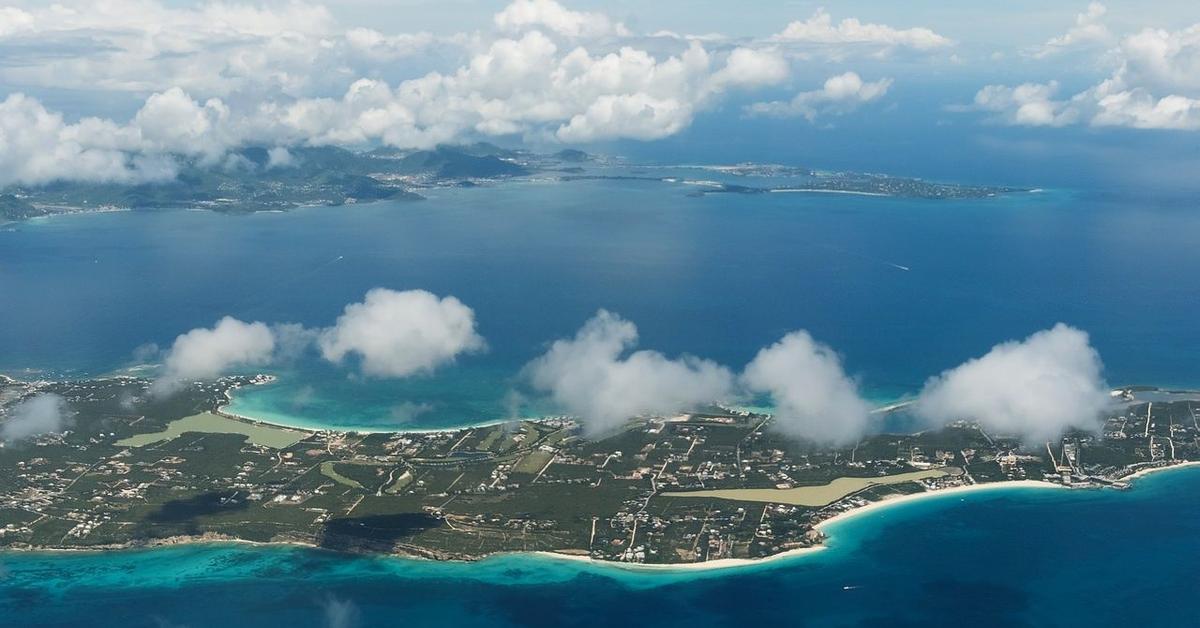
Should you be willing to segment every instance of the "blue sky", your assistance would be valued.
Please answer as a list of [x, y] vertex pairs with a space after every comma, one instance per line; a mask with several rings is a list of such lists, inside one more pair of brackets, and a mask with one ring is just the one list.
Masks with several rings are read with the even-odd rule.
[[1197, 163], [1192, 139], [1200, 128], [1200, 4], [1193, 2], [779, 2], [531, 0], [353, 0], [334, 3], [123, 0], [55, 4], [0, 2], [0, 185], [35, 184], [63, 178], [134, 181], [170, 178], [179, 155], [217, 162], [240, 145], [313, 145], [422, 147], [477, 139], [542, 147], [570, 145], [655, 159], [717, 161], [768, 160], [959, 179], [1041, 184], [1188, 182]]

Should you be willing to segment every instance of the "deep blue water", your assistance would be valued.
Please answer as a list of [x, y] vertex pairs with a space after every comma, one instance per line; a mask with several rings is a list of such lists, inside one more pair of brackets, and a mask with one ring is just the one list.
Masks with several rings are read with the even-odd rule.
[[[837, 348], [869, 394], [881, 400], [913, 392], [930, 376], [1002, 342], [1064, 321], [1087, 330], [1104, 358], [1110, 382], [1194, 386], [1200, 343], [1200, 217], [1195, 201], [1060, 190], [973, 201], [927, 201], [830, 195], [686, 196], [684, 187], [652, 183], [593, 181], [439, 190], [429, 201], [238, 216], [172, 210], [62, 217], [0, 227], [0, 370], [14, 374], [84, 376], [133, 366], [135, 350], [229, 315], [248, 320], [329, 325], [344, 307], [375, 286], [453, 294], [474, 308], [490, 350], [426, 377], [397, 381], [366, 380], [311, 358], [275, 367], [281, 381], [238, 396], [240, 411], [299, 423], [383, 427], [401, 403], [431, 406], [409, 426], [447, 426], [549, 409], [535, 398], [512, 403], [522, 365], [604, 306], [638, 323], [643, 347], [701, 355], [739, 368], [762, 346], [799, 327]], [[717, 574], [635, 573], [526, 556], [506, 556], [470, 565], [349, 557], [303, 549], [200, 546], [100, 554], [0, 554], [0, 625], [356, 625], [327, 623], [327, 607], [365, 625], [533, 625], [538, 626], [913, 625], [952, 621], [960, 625], [1193, 625], [1200, 584], [1192, 564], [1200, 552], [1200, 470], [1145, 477], [1131, 492], [1004, 491], [934, 499], [895, 507], [837, 525], [827, 552]]]
[[[829, 550], [792, 559], [720, 572], [633, 573], [607, 566], [592, 566], [527, 555], [501, 556], [475, 564], [353, 557], [303, 549], [201, 546], [105, 553], [0, 553], [0, 624], [52, 626], [264, 626], [444, 625], [449, 626], [682, 626], [690, 628], [757, 625], [820, 626], [1159, 626], [1195, 626], [1195, 601], [1200, 589], [1194, 558], [1200, 555], [1200, 469], [1172, 470], [1143, 478], [1130, 491], [1015, 489], [935, 497], [879, 510], [832, 525]], [[342, 609], [346, 623], [330, 622], [325, 612], [332, 605]]]
[[926, 378], [1005, 341], [1064, 321], [1089, 331], [1104, 359], [1110, 383], [1197, 384], [1194, 358], [1200, 348], [1200, 325], [1195, 325], [1200, 287], [1200, 213], [1193, 202], [1057, 190], [982, 200], [950, 201], [793, 194], [686, 196], [687, 186], [625, 181], [581, 181], [569, 183], [513, 183], [492, 187], [438, 190], [427, 202], [297, 210], [291, 213], [231, 216], [189, 211], [159, 211], [59, 217], [0, 227], [0, 370], [12, 373], [100, 373], [134, 364], [135, 349], [149, 342], [167, 347], [176, 335], [229, 314], [247, 320], [330, 325], [345, 306], [376, 286], [456, 295], [474, 309], [489, 348], [431, 376], [398, 381], [366, 380], [312, 358], [276, 367], [281, 382], [239, 396], [239, 411], [301, 423], [376, 427], [389, 424], [393, 407], [407, 403], [432, 408], [410, 425], [445, 426], [549, 410], [535, 398], [514, 404], [511, 390], [523, 390], [519, 368], [557, 338], [570, 335], [600, 307], [616, 311], [639, 325], [643, 347], [707, 357], [739, 369], [761, 347], [800, 327], [839, 350], [867, 393], [881, 401], [916, 391]]

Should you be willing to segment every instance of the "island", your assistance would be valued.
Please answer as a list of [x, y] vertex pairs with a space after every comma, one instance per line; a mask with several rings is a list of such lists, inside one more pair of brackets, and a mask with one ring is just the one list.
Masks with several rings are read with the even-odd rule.
[[0, 409], [45, 392], [63, 396], [75, 413], [67, 430], [8, 443], [0, 449], [0, 548], [15, 550], [96, 550], [214, 541], [299, 544], [345, 552], [375, 553], [445, 560], [472, 560], [503, 552], [548, 552], [558, 556], [635, 565], [728, 565], [822, 547], [823, 522], [902, 497], [1017, 483], [1058, 488], [1126, 487], [1131, 476], [1200, 459], [1200, 426], [1190, 396], [1151, 389], [1122, 389], [1102, 433], [1069, 433], [1060, 441], [1030, 445], [964, 420], [917, 434], [875, 433], [848, 447], [822, 447], [775, 433], [770, 416], [735, 408], [713, 407], [675, 416], [634, 418], [610, 433], [587, 437], [571, 417], [548, 417], [437, 431], [313, 431], [258, 422], [222, 410], [238, 387], [271, 383], [270, 375], [246, 375], [193, 383], [165, 400], [149, 394], [149, 380], [128, 376], [72, 381], [24, 381], [0, 377]]
[[[732, 166], [648, 166], [628, 163], [624, 159], [599, 157], [571, 148], [546, 155], [523, 149], [507, 149], [485, 142], [415, 150], [380, 147], [358, 152], [331, 146], [302, 146], [285, 149], [253, 146], [232, 150], [219, 160], [174, 156], [177, 172], [173, 178], [136, 183], [57, 181], [36, 185], [13, 184], [0, 189], [0, 221], [18, 221], [56, 214], [177, 208], [232, 213], [286, 211], [305, 206], [344, 206], [381, 201], [418, 201], [425, 198], [422, 192], [439, 188], [495, 185], [515, 179], [567, 182], [592, 179], [641, 180], [682, 187], [690, 197], [721, 193], [757, 194], [770, 192], [833, 193], [937, 199], [971, 199], [1027, 191], [1020, 188], [939, 183], [886, 175], [818, 171], [805, 168], [765, 164], [740, 164]], [[698, 171], [723, 178], [719, 180], [688, 178]], [[748, 185], [736, 182], [748, 178], [774, 184]]]

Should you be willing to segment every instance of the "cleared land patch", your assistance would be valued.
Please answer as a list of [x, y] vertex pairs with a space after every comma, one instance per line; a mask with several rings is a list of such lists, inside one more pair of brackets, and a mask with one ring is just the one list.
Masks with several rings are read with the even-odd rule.
[[326, 461], [321, 463], [320, 468], [320, 473], [340, 484], [354, 488], [362, 489], [363, 485], [356, 480], [347, 477], [337, 472], [332, 461]]
[[795, 487], [788, 489], [733, 489], [678, 492], [666, 492], [661, 495], [668, 497], [714, 498], [748, 502], [773, 503], [813, 507], [825, 506], [853, 493], [874, 486], [892, 484], [945, 476], [949, 473], [943, 469], [931, 469], [879, 477], [840, 477], [825, 485]]
[[234, 419], [208, 412], [190, 416], [170, 422], [164, 431], [135, 435], [116, 442], [118, 446], [141, 447], [174, 439], [187, 432], [208, 433], [224, 433], [244, 435], [252, 444], [278, 449], [289, 447], [309, 436], [307, 432]]

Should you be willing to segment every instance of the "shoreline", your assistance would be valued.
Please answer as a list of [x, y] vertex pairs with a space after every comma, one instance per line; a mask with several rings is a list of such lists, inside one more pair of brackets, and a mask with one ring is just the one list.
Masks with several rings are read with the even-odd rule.
[[[999, 490], [1023, 489], [1044, 489], [1065, 491], [1078, 490], [1130, 490], [1113, 487], [1071, 487], [1038, 480], [1012, 480], [959, 486], [943, 489], [930, 490], [920, 493], [890, 496], [837, 514], [815, 524], [813, 528], [824, 533], [826, 528], [898, 505], [935, 498]], [[817, 545], [789, 550], [761, 558], [749, 559], [728, 558], [696, 563], [662, 564], [627, 563], [594, 559], [589, 556], [567, 554], [550, 551], [539, 551], [532, 554], [606, 568], [613, 568], [636, 572], [652, 572], [675, 571], [682, 572], [716, 570], [752, 567], [800, 557], [820, 552], [830, 548], [826, 542]], [[1164, 471], [1200, 467], [1200, 461], [1184, 461], [1174, 464], [1141, 470], [1121, 479], [1126, 481]]]
[[[341, 552], [303, 541], [254, 541], [229, 537], [213, 532], [192, 537], [171, 537], [115, 546], [89, 547], [0, 547], [0, 556], [6, 553], [35, 553], [58, 554], [101, 553], [159, 549], [169, 547], [233, 544], [262, 548], [281, 546], [333, 552], [356, 557], [426, 561], [437, 563], [475, 563], [508, 556], [534, 556], [584, 565], [601, 569], [613, 569], [633, 573], [665, 573], [714, 572], [771, 565], [783, 561], [815, 554], [829, 549], [828, 534], [822, 544], [792, 549], [760, 558], [727, 558], [695, 563], [658, 564], [632, 563], [596, 559], [589, 556], [548, 550], [501, 552], [475, 557], [433, 558], [415, 553], [400, 553]], [[823, 532], [831, 526], [899, 505], [933, 498], [1001, 490], [1021, 489], [1082, 490], [1128, 490], [1134, 487], [1124, 488], [1097, 486], [1075, 488], [1036, 480], [1014, 480], [959, 486], [904, 495], [895, 495], [841, 512], [815, 524], [814, 529]], [[1200, 461], [1183, 461], [1173, 464], [1140, 470], [1121, 479], [1127, 481], [1165, 471], [1200, 467]]]
[[1119, 481], [1124, 482], [1130, 482], [1138, 478], [1144, 477], [1158, 472], [1200, 466], [1200, 461], [1182, 461], [1172, 464], [1141, 469], [1127, 476], [1120, 478]]
[[234, 403], [234, 396], [239, 389], [248, 386], [259, 386], [277, 383], [280, 379], [278, 375], [263, 373], [268, 378], [264, 381], [235, 386], [225, 391], [226, 403], [218, 406], [215, 410], [216, 413], [234, 419], [280, 428], [293, 429], [310, 433], [329, 432], [365, 434], [439, 434], [526, 421], [540, 421], [561, 418], [556, 416], [524, 417], [492, 420], [464, 425], [430, 428], [416, 428], [397, 426], [390, 428], [328, 427], [314, 427], [281, 420], [276, 420], [246, 415], [229, 409]]
[[347, 434], [437, 434], [458, 432], [463, 430], [493, 426], [526, 421], [538, 421], [554, 419], [556, 417], [532, 417], [508, 419], [500, 419], [468, 425], [433, 428], [407, 428], [400, 426], [393, 428], [324, 427], [319, 428], [294, 424], [249, 416], [229, 410], [229, 403], [216, 407], [216, 413], [234, 419], [278, 428], [302, 431], [312, 434], [323, 432], [333, 432]]
[[[758, 566], [814, 554], [830, 548], [823, 542], [818, 545], [793, 549], [760, 558], [728, 558], [694, 563], [660, 564], [628, 563], [595, 559], [589, 556], [566, 554], [549, 551], [533, 552], [538, 555], [608, 568], [649, 572], [676, 571], [682, 572], [732, 569]], [[896, 495], [856, 507], [823, 520], [814, 525], [814, 529], [824, 532], [825, 527], [898, 505], [936, 497], [1001, 489], [1028, 488], [1068, 489], [1068, 487], [1035, 480], [996, 482], [961, 486], [906, 495]]]

